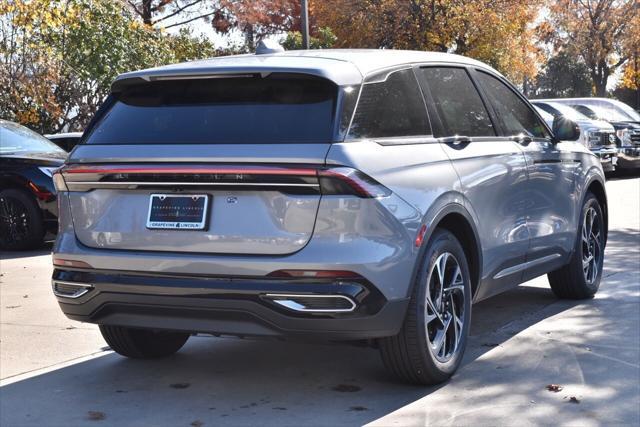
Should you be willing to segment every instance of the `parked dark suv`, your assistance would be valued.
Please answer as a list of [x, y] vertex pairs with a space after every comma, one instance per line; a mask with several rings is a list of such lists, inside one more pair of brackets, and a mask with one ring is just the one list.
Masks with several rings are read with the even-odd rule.
[[440, 382], [451, 376], [461, 362], [470, 326], [472, 304], [544, 273], [558, 297], [589, 298], [599, 289], [607, 232], [607, 208], [603, 172], [597, 157], [579, 142], [576, 124], [560, 118], [550, 130], [523, 96], [498, 73], [480, 62], [448, 54], [378, 50], [315, 50], [225, 57], [123, 74], [114, 82], [111, 94], [62, 171], [54, 176], [60, 198], [60, 232], [54, 250], [53, 290], [65, 314], [72, 319], [99, 324], [106, 341], [117, 353], [134, 358], [161, 357], [178, 351], [192, 333], [336, 340], [369, 340], [379, 346], [384, 363], [404, 381], [427, 384]]

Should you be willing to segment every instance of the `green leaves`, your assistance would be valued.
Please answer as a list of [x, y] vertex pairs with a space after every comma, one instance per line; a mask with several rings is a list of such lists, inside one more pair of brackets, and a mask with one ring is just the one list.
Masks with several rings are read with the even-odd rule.
[[0, 44], [0, 84], [8, 89], [0, 96], [0, 112], [4, 118], [21, 122], [41, 132], [56, 132], [63, 129], [82, 130], [109, 92], [111, 83], [117, 75], [128, 71], [206, 57], [215, 56], [217, 52], [212, 43], [203, 38], [194, 37], [186, 28], [175, 35], [168, 34], [141, 23], [123, 3], [110, 0], [17, 0], [10, 6], [0, 8], [0, 35], [11, 42]]

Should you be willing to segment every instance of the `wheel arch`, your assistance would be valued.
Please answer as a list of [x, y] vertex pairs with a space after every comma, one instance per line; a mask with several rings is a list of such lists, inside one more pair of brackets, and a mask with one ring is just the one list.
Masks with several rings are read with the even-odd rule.
[[27, 180], [23, 178], [18, 175], [8, 174], [3, 174], [0, 178], [0, 190], [9, 189], [21, 189], [27, 191], [31, 194], [33, 192], [29, 190]]
[[604, 220], [605, 244], [606, 244], [608, 236], [608, 221], [609, 217], [608, 210], [608, 205], [605, 187], [605, 183], [595, 176], [586, 184], [584, 195], [582, 196], [583, 204], [587, 194], [591, 193], [595, 196], [599, 203], [604, 217], [603, 220]]
[[409, 290], [411, 294], [416, 283], [416, 279], [424, 262], [424, 255], [429, 242], [436, 229], [445, 229], [453, 234], [461, 244], [466, 255], [469, 266], [471, 278], [472, 295], [475, 296], [480, 284], [482, 271], [482, 251], [480, 239], [474, 222], [471, 215], [464, 206], [458, 203], [449, 203], [443, 207], [435, 214], [431, 220], [423, 222], [427, 228], [419, 253], [412, 277], [412, 285]]

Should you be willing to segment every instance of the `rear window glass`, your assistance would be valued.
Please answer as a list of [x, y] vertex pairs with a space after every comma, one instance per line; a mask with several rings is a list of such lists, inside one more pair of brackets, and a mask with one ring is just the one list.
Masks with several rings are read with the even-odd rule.
[[227, 144], [319, 143], [332, 141], [337, 87], [332, 82], [311, 76], [284, 74], [271, 74], [266, 76], [250, 75], [243, 77], [155, 81], [126, 87], [123, 91], [113, 95], [114, 103], [99, 121], [86, 140], [87, 144]]
[[355, 113], [349, 132], [349, 138], [377, 138], [428, 135], [431, 133], [426, 111], [421, 92], [412, 70], [408, 69], [394, 72], [383, 82], [365, 84], [362, 89]]

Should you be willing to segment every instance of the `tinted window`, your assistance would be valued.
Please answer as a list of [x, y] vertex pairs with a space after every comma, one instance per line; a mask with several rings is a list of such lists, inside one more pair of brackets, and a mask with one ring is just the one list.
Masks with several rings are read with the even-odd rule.
[[333, 134], [333, 121], [337, 88], [332, 82], [323, 79], [300, 75], [275, 73], [264, 77], [258, 76], [148, 82], [126, 87], [122, 92], [114, 94], [115, 102], [87, 138], [87, 144], [161, 144], [165, 143], [184, 144], [299, 143], [331, 142]]
[[503, 125], [508, 136], [522, 134], [534, 137], [544, 138], [549, 136], [548, 132], [537, 116], [532, 108], [531, 108], [505, 84], [496, 78], [480, 71], [478, 77], [497, 114]]
[[431, 135], [423, 99], [412, 69], [394, 72], [383, 82], [364, 84], [349, 133], [350, 138], [376, 138], [404, 136]]
[[437, 133], [436, 137], [459, 135], [464, 136], [494, 136], [495, 132], [487, 111], [477, 91], [465, 70], [460, 68], [421, 68], [419, 72], [419, 76], [429, 89], [434, 103], [434, 107], [440, 119], [443, 129]]
[[550, 105], [542, 103], [537, 103], [533, 104], [535, 105], [542, 109], [553, 116], [553, 117], [557, 117], [561, 115], [561, 113]]
[[589, 108], [585, 106], [579, 105], [572, 105], [572, 107], [589, 118], [592, 119], [596, 119], [598, 118], [595, 112]]

